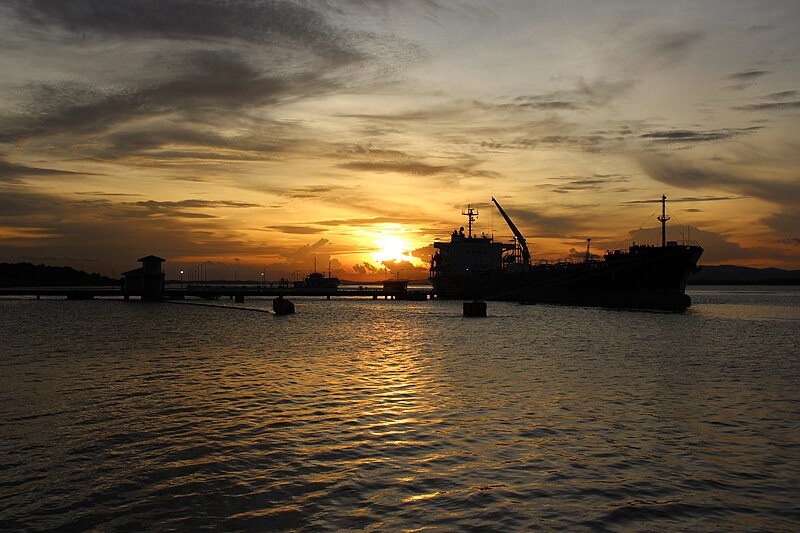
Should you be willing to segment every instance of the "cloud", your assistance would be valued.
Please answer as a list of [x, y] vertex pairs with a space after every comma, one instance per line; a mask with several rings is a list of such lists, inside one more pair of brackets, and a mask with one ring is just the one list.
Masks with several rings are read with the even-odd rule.
[[[580, 232], [584, 227], [586, 219], [581, 217], [554, 215], [550, 215], [543, 211], [540, 205], [534, 208], [517, 206], [504, 200], [500, 204], [528, 241], [528, 246], [532, 248], [531, 238], [560, 238]], [[507, 234], [511, 234], [510, 228]]]
[[743, 135], [752, 134], [762, 129], [762, 126], [752, 126], [744, 128], [728, 129], [703, 131], [681, 130], [672, 130], [656, 131], [639, 135], [641, 138], [650, 140], [661, 143], [690, 143], [716, 141], [727, 140]]
[[409, 161], [405, 162], [397, 161], [361, 161], [340, 164], [339, 167], [344, 169], [371, 172], [392, 172], [422, 176], [427, 176], [444, 173], [449, 170], [447, 166], [432, 165], [416, 161]]
[[413, 224], [419, 221], [411, 217], [393, 216], [373, 216], [371, 217], [363, 217], [322, 220], [313, 222], [314, 225], [329, 226], [343, 226], [366, 227], [370, 227], [389, 224], [404, 225]]
[[267, 229], [279, 231], [284, 233], [297, 234], [316, 234], [321, 233], [326, 230], [322, 228], [315, 228], [311, 226], [289, 225], [277, 225], [275, 226], [268, 226]]
[[95, 35], [110, 38], [144, 39], [155, 38], [174, 40], [200, 40], [212, 43], [219, 40], [237, 40], [260, 44], [290, 43], [310, 50], [319, 56], [338, 63], [347, 63], [360, 57], [344, 33], [328, 22], [323, 15], [309, 6], [287, 1], [271, 0], [234, 1], [194, 0], [74, 0], [67, 2], [55, 0], [12, 0], [11, 5], [22, 20], [35, 27], [57, 26], [85, 38]]
[[373, 264], [366, 262], [362, 263], [353, 265], [352, 268], [355, 273], [362, 275], [370, 275], [378, 273], [381, 270]]
[[10, 162], [0, 159], [0, 182], [15, 183], [21, 181], [20, 178], [43, 176], [52, 177], [58, 176], [81, 175], [86, 175], [86, 173], [82, 173], [45, 168], [31, 167]]
[[511, 106], [515, 107], [549, 111], [587, 109], [607, 106], [615, 100], [626, 97], [637, 83], [636, 80], [630, 79], [611, 81], [600, 79], [588, 82], [580, 78], [573, 88], [546, 93], [539, 95], [525, 95], [514, 97], [512, 104], [502, 104], [498, 107]]
[[665, 67], [672, 66], [680, 62], [687, 57], [692, 47], [703, 39], [704, 34], [700, 32], [694, 32], [686, 31], [649, 35], [642, 39], [641, 45], [641, 49], [647, 58], [648, 62], [656, 66]]
[[222, 201], [191, 199], [177, 201], [159, 201], [151, 200], [134, 202], [132, 205], [141, 206], [150, 209], [196, 208], [242, 208], [263, 207], [259, 204], [244, 202], [220, 200]]
[[800, 109], [800, 99], [797, 98], [800, 94], [797, 90], [787, 90], [769, 94], [760, 98], [760, 102], [739, 106], [732, 107], [736, 110], [747, 111], [760, 111], [783, 110]]
[[736, 83], [726, 88], [733, 90], [741, 90], [750, 86], [761, 78], [771, 73], [770, 71], [760, 70], [746, 70], [731, 74], [726, 78], [733, 81]]
[[[707, 264], [718, 264], [723, 262], [740, 261], [745, 258], [754, 257], [754, 251], [743, 247], [739, 244], [731, 241], [725, 235], [692, 227], [667, 225], [667, 239], [680, 242], [690, 237], [692, 241], [699, 242], [704, 249], [701, 262]], [[629, 231], [629, 240], [642, 244], [651, 243], [661, 243], [661, 227], [655, 228], [643, 228]]]
[[[671, 205], [673, 203], [700, 202], [723, 201], [741, 199], [744, 197], [738, 196], [733, 197], [731, 196], [709, 196], [707, 197], [687, 197], [669, 198], [668, 201]], [[649, 199], [645, 200], [635, 200], [624, 202], [623, 205], [643, 204], [656, 203], [661, 203], [661, 199]]]
[[29, 93], [31, 100], [28, 113], [8, 119], [0, 132], [0, 142], [17, 142], [31, 137], [48, 136], [65, 132], [89, 134], [104, 132], [121, 123], [179, 113], [186, 120], [198, 120], [202, 123], [208, 123], [211, 115], [223, 121], [233, 111], [273, 104], [286, 95], [298, 96], [330, 83], [313, 74], [279, 77], [267, 75], [249, 64], [241, 54], [230, 51], [193, 51], [185, 55], [173, 78], [112, 90], [101, 90], [76, 82], [56, 82], [31, 86]]
[[783, 179], [755, 174], [752, 167], [756, 168], [760, 161], [748, 161], [749, 165], [736, 165], [734, 172], [721, 167], [713, 167], [685, 161], [676, 157], [662, 154], [644, 154], [639, 157], [639, 163], [646, 174], [657, 181], [671, 185], [692, 190], [697, 189], [716, 188], [769, 201], [781, 205], [800, 206], [800, 182], [796, 179]]
[[733, 109], [745, 111], [782, 110], [800, 109], [800, 100], [794, 100], [796, 101], [778, 102], [773, 102], [750, 104], [742, 106], [737, 106]]
[[477, 168], [483, 162], [471, 156], [462, 156], [458, 158], [445, 158], [446, 164], [433, 164], [422, 161], [422, 156], [418, 157], [396, 150], [377, 150], [370, 147], [360, 147], [345, 153], [349, 156], [358, 158], [358, 160], [350, 161], [338, 165], [339, 168], [375, 173], [397, 173], [418, 176], [442, 176], [453, 179], [468, 177], [497, 178], [498, 174], [494, 172]]
[[762, 222], [776, 231], [780, 235], [785, 238], [795, 242], [800, 241], [800, 215], [795, 212], [782, 211], [778, 213], [772, 214], [764, 218]]
[[759, 70], [745, 70], [747, 71], [741, 71], [730, 75], [726, 78], [736, 81], [743, 82], [750, 82], [768, 74], [769, 74], [769, 71]]
[[323, 199], [329, 197], [332, 193], [339, 194], [344, 187], [334, 186], [307, 186], [301, 188], [288, 190], [281, 193], [282, 195], [292, 199]]
[[585, 190], [600, 190], [611, 184], [628, 182], [631, 177], [618, 174], [595, 174], [589, 177], [571, 176], [562, 176], [550, 179], [559, 182], [557, 185], [550, 186], [553, 192], [564, 194], [571, 192]]

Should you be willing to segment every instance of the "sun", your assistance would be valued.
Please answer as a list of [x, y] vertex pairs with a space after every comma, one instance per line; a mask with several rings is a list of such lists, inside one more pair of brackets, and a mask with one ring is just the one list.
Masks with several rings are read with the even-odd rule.
[[378, 263], [387, 262], [400, 262], [402, 261], [413, 262], [415, 258], [410, 253], [411, 247], [408, 242], [398, 236], [385, 235], [378, 238], [376, 242], [377, 251], [373, 253], [373, 260]]

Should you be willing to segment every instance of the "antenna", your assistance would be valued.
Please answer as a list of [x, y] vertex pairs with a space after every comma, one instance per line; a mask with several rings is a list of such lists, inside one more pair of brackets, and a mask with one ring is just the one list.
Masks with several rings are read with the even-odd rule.
[[662, 241], [661, 246], [666, 248], [666, 221], [670, 219], [670, 217], [666, 215], [666, 196], [662, 195], [661, 203], [662, 203], [662, 215], [656, 218], [661, 221], [662, 227]]
[[468, 226], [468, 237], [471, 238], [472, 236], [472, 229], [474, 220], [478, 217], [478, 213], [477, 209], [473, 209], [469, 204], [466, 212], [462, 209], [462, 215], [468, 216], [469, 221]]

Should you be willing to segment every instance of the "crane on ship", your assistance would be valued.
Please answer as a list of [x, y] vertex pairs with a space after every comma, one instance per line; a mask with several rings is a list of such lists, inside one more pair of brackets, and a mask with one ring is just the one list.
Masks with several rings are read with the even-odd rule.
[[530, 255], [526, 240], [507, 214], [494, 197], [490, 198], [496, 206], [503, 217], [507, 224], [514, 234], [522, 250], [522, 264], [526, 266], [530, 266]]

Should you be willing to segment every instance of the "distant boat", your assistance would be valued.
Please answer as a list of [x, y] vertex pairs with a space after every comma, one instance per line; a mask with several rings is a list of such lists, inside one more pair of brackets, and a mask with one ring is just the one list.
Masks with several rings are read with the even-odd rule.
[[666, 196], [661, 196], [662, 214], [658, 219], [662, 222], [662, 245], [634, 245], [625, 250], [607, 251], [602, 260], [594, 260], [588, 249], [584, 261], [532, 264], [526, 240], [497, 201], [491, 198], [515, 236], [515, 243], [494, 242], [493, 237], [472, 235], [472, 224], [478, 213], [470, 207], [463, 214], [469, 217], [468, 233], [464, 235], [464, 227], [452, 233], [450, 242], [434, 242], [435, 252], [431, 261], [429, 278], [437, 298], [450, 299], [475, 299], [517, 301], [524, 303], [545, 303], [678, 310], [688, 308], [692, 299], [684, 293], [688, 276], [698, 270], [697, 263], [704, 249], [695, 244], [666, 241]]
[[339, 278], [331, 277], [330, 270], [330, 263], [327, 277], [322, 273], [316, 271], [316, 258], [314, 261], [314, 271], [303, 279], [303, 281], [295, 281], [293, 285], [296, 288], [329, 288], [334, 289], [338, 287], [340, 283]]

